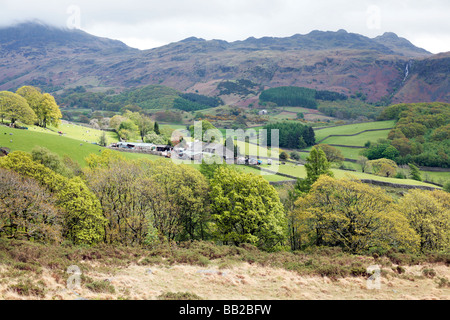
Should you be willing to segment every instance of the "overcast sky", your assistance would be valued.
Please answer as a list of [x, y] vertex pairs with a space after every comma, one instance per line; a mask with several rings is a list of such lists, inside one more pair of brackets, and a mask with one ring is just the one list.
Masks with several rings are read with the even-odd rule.
[[162, 1], [114, 0], [0, 0], [0, 25], [3, 26], [27, 20], [38, 20], [54, 25], [71, 28], [75, 27], [95, 35], [120, 40], [133, 47], [141, 49], [148, 49], [184, 39], [191, 36], [207, 39], [219, 39], [228, 41], [243, 40], [252, 36], [259, 38], [265, 36], [284, 37], [296, 34], [307, 34], [313, 30], [334, 31], [341, 29], [371, 37], [377, 36], [389, 31], [407, 39], [417, 46], [424, 48], [433, 53], [450, 51], [450, 0], [269, 0], [166, 0]]

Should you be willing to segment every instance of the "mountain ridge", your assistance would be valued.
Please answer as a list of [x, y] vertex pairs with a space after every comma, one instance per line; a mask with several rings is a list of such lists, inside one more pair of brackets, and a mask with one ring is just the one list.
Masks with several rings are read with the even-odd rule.
[[[298, 49], [312, 50], [307, 45], [315, 44], [314, 50], [334, 49], [335, 48], [357, 49], [366, 45], [365, 49], [376, 50], [388, 54], [395, 54], [416, 56], [430, 56], [433, 54], [424, 49], [414, 46], [411, 42], [404, 38], [398, 36], [392, 32], [387, 32], [382, 35], [372, 38], [354, 33], [350, 33], [343, 29], [341, 29], [335, 32], [331, 31], [326, 31], [314, 30], [307, 34], [295, 34], [289, 37], [273, 37], [265, 36], [260, 38], [250, 37], [244, 40], [228, 41], [216, 39], [208, 40], [192, 36], [177, 42], [182, 43], [190, 43], [197, 42], [205, 44], [208, 43], [219, 43], [229, 49], [251, 49], [267, 47], [274, 49], [281, 49], [285, 46], [288, 46], [283, 49]], [[330, 42], [321, 47], [317, 40], [329, 40], [333, 38], [337, 41], [331, 44], [335, 47], [329, 47]], [[370, 42], [371, 46], [367, 46]], [[296, 43], [298, 46], [294, 47]], [[146, 51], [153, 49], [147, 49]]]
[[132, 49], [122, 42], [118, 40], [112, 40], [107, 38], [94, 36], [84, 31], [76, 29], [61, 28], [39, 22], [24, 22], [26, 23], [17, 24], [7, 28], [0, 28], [0, 42], [3, 47], [5, 43], [10, 44], [5, 47], [10, 50], [19, 49], [23, 47], [28, 47], [33, 46], [42, 47], [43, 45], [42, 41], [47, 41], [47, 44], [58, 45], [68, 45], [72, 46], [89, 44], [90, 45], [97, 44], [100, 48], [100, 45], [111, 47], [116, 47], [120, 49]]
[[[342, 30], [336, 32], [315, 30], [305, 35], [298, 34], [288, 37], [264, 37], [257, 39], [253, 37], [238, 41], [212, 40], [191, 37], [156, 48], [145, 50], [134, 49], [119, 41], [93, 36], [83, 31], [55, 27], [32, 23], [26, 23], [0, 29], [0, 90], [10, 90], [26, 84], [40, 86], [51, 92], [79, 85], [85, 85], [94, 90], [114, 89], [119, 92], [125, 89], [157, 84], [168, 86], [184, 92], [198, 92], [208, 95], [219, 95], [218, 84], [224, 81], [245, 79], [266, 88], [288, 85], [302, 86], [320, 90], [325, 89], [347, 94], [361, 92], [368, 97], [368, 102], [375, 102], [390, 97], [393, 101], [433, 99], [447, 102], [450, 98], [446, 92], [449, 81], [445, 75], [447, 55], [434, 55], [393, 33], [388, 33], [372, 38]], [[403, 88], [417, 88], [420, 83], [426, 83], [431, 94], [419, 94]], [[426, 68], [437, 70], [439, 74], [435, 74]], [[241, 97], [236, 100], [245, 100], [249, 97]]]

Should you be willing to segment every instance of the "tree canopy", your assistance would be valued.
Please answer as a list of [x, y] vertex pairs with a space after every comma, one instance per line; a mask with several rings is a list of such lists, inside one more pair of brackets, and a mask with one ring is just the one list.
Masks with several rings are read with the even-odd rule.
[[42, 93], [36, 88], [29, 86], [25, 86], [18, 89], [16, 93], [24, 98], [27, 102], [36, 115], [38, 125], [45, 128], [49, 125], [58, 126], [62, 117], [62, 115], [58, 105], [57, 104], [54, 97], [48, 93]]
[[90, 168], [86, 173], [88, 184], [101, 202], [104, 214], [108, 222], [105, 228], [105, 242], [110, 243], [118, 243], [126, 245], [132, 245], [148, 243], [155, 241], [171, 241], [196, 240], [205, 238], [208, 233], [206, 224], [208, 183], [200, 172], [188, 166], [178, 165], [168, 161], [158, 161], [154, 162], [145, 160], [135, 161], [125, 160], [120, 157], [112, 157], [110, 153], [102, 153], [102, 155], [93, 157], [89, 160]]
[[[200, 140], [207, 142], [214, 142], [217, 135], [218, 136], [222, 136], [222, 135], [218, 129], [212, 124], [207, 120], [203, 120], [196, 124], [201, 128], [201, 137], [196, 137], [195, 125], [190, 125], [189, 129], [191, 136], [195, 138], [196, 139], [200, 138]], [[212, 136], [208, 136], [208, 132], [210, 135]]]
[[13, 171], [0, 168], [0, 235], [5, 235], [8, 239], [30, 240], [38, 242], [50, 243], [62, 241], [62, 212], [56, 205], [56, 199], [43, 187], [33, 179], [24, 177]]
[[403, 197], [398, 202], [397, 210], [405, 215], [410, 222], [411, 226], [419, 236], [420, 240], [420, 249], [424, 251], [448, 249], [450, 242], [450, 193], [438, 190], [434, 191], [412, 190]]
[[434, 102], [430, 103], [421, 103], [399, 104], [390, 106], [384, 109], [380, 116], [380, 120], [397, 120], [395, 126], [388, 135], [388, 140], [373, 146], [366, 150], [364, 155], [370, 159], [385, 158], [389, 158], [402, 165], [413, 163], [421, 166], [440, 167], [450, 167], [450, 104], [439, 102]]
[[272, 140], [272, 130], [278, 130], [279, 136], [279, 147], [286, 148], [299, 149], [315, 145], [315, 135], [314, 130], [310, 127], [297, 122], [282, 122], [280, 123], [274, 123], [265, 125], [263, 129], [267, 130], [267, 139], [265, 142], [267, 146], [271, 146]]
[[352, 253], [361, 253], [370, 250], [388, 250], [392, 248], [399, 249], [417, 250], [419, 241], [415, 232], [410, 226], [406, 217], [401, 213], [391, 209], [394, 203], [392, 198], [379, 188], [375, 188], [355, 180], [342, 179], [337, 180], [323, 174], [313, 185], [310, 192], [304, 197], [300, 197], [296, 204], [296, 214], [303, 243], [319, 245], [339, 246]]
[[344, 157], [341, 151], [333, 146], [331, 146], [327, 144], [319, 144], [317, 147], [323, 150], [327, 158], [328, 162], [334, 162], [339, 163], [343, 161], [344, 161]]
[[313, 147], [309, 155], [306, 159], [305, 169], [306, 169], [307, 176], [306, 180], [309, 185], [311, 185], [322, 175], [327, 175], [333, 178], [333, 174], [330, 170], [330, 164], [328, 160], [324, 151], [320, 148]]
[[260, 101], [265, 102], [273, 102], [280, 106], [297, 106], [314, 109], [317, 108], [316, 95], [316, 90], [307, 88], [299, 87], [290, 86], [286, 87], [281, 87], [273, 88], [263, 91], [260, 96]]
[[278, 246], [282, 245], [286, 237], [284, 210], [276, 190], [265, 180], [260, 176], [252, 174], [241, 173], [226, 167], [221, 167], [216, 170], [214, 177], [211, 182], [211, 192], [210, 192], [212, 216], [215, 223], [217, 237], [223, 242], [236, 244], [247, 243], [270, 250]]
[[36, 119], [36, 115], [34, 111], [30, 107], [26, 99], [17, 94], [7, 91], [0, 91], [0, 115], [2, 122], [6, 119], [11, 121], [11, 123], [15, 123], [17, 120], [22, 122], [26, 124], [33, 124]]
[[70, 179], [56, 173], [42, 164], [33, 161], [31, 155], [21, 151], [14, 151], [7, 156], [0, 158], [0, 168], [10, 169], [22, 175], [33, 179], [37, 181], [51, 193], [55, 194], [56, 200], [55, 204], [64, 210], [63, 219], [63, 234], [65, 238], [70, 240], [77, 244], [91, 244], [99, 242], [103, 238], [105, 221], [102, 215], [100, 202], [79, 177], [75, 177]]

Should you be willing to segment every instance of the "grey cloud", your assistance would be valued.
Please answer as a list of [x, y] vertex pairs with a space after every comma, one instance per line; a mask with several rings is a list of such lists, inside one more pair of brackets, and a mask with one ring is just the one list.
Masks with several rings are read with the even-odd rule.
[[[436, 47], [444, 48], [445, 42], [450, 33], [450, 20], [447, 15], [450, 10], [450, 0], [362, 0], [358, 1], [340, 0], [184, 0], [147, 1], [129, 0], [124, 1], [100, 0], [26, 0], [22, 1], [0, 0], [0, 25], [6, 25], [23, 20], [38, 19], [54, 25], [65, 26], [71, 15], [66, 10], [73, 5], [80, 9], [80, 26], [82, 30], [97, 32], [99, 36], [105, 36], [117, 39], [137, 38], [156, 43], [166, 43], [180, 40], [184, 37], [195, 36], [209, 39], [240, 40], [252, 36], [258, 37], [267, 36], [288, 36], [298, 33], [304, 34], [314, 30], [333, 30], [343, 29], [372, 37], [390, 31], [407, 38], [414, 43], [415, 39], [425, 39], [427, 34], [432, 38], [442, 39], [440, 44], [436, 42]], [[379, 8], [379, 28], [368, 27], [368, 19], [373, 18], [367, 8]], [[445, 50], [450, 51], [450, 43]]]

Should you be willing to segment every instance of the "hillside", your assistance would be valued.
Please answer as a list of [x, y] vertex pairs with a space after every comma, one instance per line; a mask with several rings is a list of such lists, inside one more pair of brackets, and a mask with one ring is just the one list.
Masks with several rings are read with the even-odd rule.
[[[430, 257], [414, 262], [399, 254], [392, 254], [378, 258], [345, 254], [339, 250], [324, 249], [316, 252], [295, 254], [284, 252], [269, 254], [248, 246], [236, 248], [215, 246], [205, 242], [194, 242], [190, 247], [176, 246], [171, 250], [163, 247], [142, 249], [118, 246], [98, 246], [92, 247], [56, 246], [28, 243], [24, 241], [9, 241], [1, 239], [0, 245], [3, 255], [0, 272], [5, 278], [0, 285], [0, 299], [7, 300], [216, 300], [355, 300], [373, 299], [394, 300], [446, 300], [449, 292], [448, 280], [449, 274], [448, 257]], [[379, 264], [381, 275], [379, 288], [371, 289], [368, 284], [368, 275], [365, 271], [368, 265]], [[71, 291], [68, 287], [70, 273], [65, 272], [72, 264], [80, 268], [80, 286]]]
[[406, 103], [417, 102], [420, 98], [423, 101], [433, 101], [450, 102], [450, 82], [449, 78], [450, 70], [450, 53], [442, 53], [423, 60], [413, 61], [410, 63], [409, 74], [407, 80], [394, 97], [393, 102], [401, 102]]
[[[43, 129], [39, 127], [31, 127], [27, 130], [14, 129], [6, 126], [0, 126], [0, 146], [9, 148], [10, 152], [19, 151], [31, 152], [35, 147], [40, 146], [47, 148], [61, 157], [68, 156], [83, 167], [86, 166], [85, 158], [92, 154], [99, 154], [103, 149], [96, 144], [101, 134], [100, 130], [68, 124], [63, 124], [58, 128], [53, 131], [48, 129]], [[157, 156], [128, 153], [123, 153], [127, 159], [141, 158], [143, 157], [157, 159]], [[119, 140], [115, 134], [111, 133], [107, 137], [108, 144]], [[65, 134], [59, 135], [56, 130], [62, 130]]]
[[[57, 133], [56, 129], [50, 130], [33, 126], [26, 130], [13, 129], [5, 126], [0, 126], [0, 147], [7, 147], [11, 152], [16, 151], [21, 151], [30, 152], [37, 146], [42, 146], [57, 154], [61, 157], [68, 156], [82, 167], [86, 166], [85, 158], [92, 154], [98, 154], [104, 149], [96, 144], [102, 131], [66, 123], [63, 123], [57, 130], [61, 130], [64, 134], [62, 136]], [[274, 167], [266, 164], [260, 167], [268, 171], [263, 173], [257, 168], [239, 165], [232, 166], [241, 172], [252, 173], [257, 175], [261, 174], [264, 179], [271, 182], [292, 180], [292, 177], [299, 178], [306, 178], [306, 171], [304, 166], [299, 166], [292, 164], [282, 165]], [[369, 179], [397, 184], [419, 186], [436, 187], [432, 185], [424, 182], [412, 180], [389, 178], [357, 172], [352, 172], [336, 169], [332, 169], [336, 176], [340, 178], [349, 174], [359, 179]], [[160, 159], [170, 161], [170, 160], [154, 155], [123, 152], [121, 154], [127, 159], [135, 159], [144, 158], [154, 160]], [[240, 149], [252, 155], [255, 155], [261, 151], [254, 146], [243, 142], [237, 142]], [[346, 157], [353, 158], [357, 158], [360, 149], [351, 149], [354, 156], [347, 155], [343, 148], [337, 147], [343, 152]], [[108, 136], [108, 143], [117, 142], [117, 136], [111, 132]], [[357, 125], [338, 127], [338, 132], [349, 128], [355, 130], [360, 127]], [[382, 126], [384, 122], [374, 122], [377, 127]], [[194, 168], [199, 169], [199, 164], [189, 164]], [[276, 172], [290, 176], [289, 177], [276, 175]], [[447, 177], [447, 173], [441, 173], [441, 177]], [[325, 134], [334, 127], [329, 129], [323, 129]], [[270, 154], [268, 150], [263, 153]], [[370, 123], [364, 125], [370, 127]]]
[[[434, 100], [449, 101], [447, 72], [448, 66], [448, 55], [435, 56], [413, 45], [407, 40], [390, 33], [373, 39], [341, 30], [334, 32], [314, 31], [305, 35], [298, 34], [284, 38], [263, 37], [231, 42], [219, 40], [206, 40], [193, 37], [157, 48], [143, 51], [130, 48], [121, 42], [97, 37], [78, 30], [65, 30], [38, 24], [27, 23], [0, 29], [0, 90], [11, 90], [25, 84], [40, 86], [43, 90], [51, 92], [80, 85], [87, 86], [93, 91], [106, 91], [112, 88], [116, 93], [131, 88], [154, 84], [164, 85], [183, 92], [193, 92], [211, 96], [222, 96], [225, 102], [238, 105], [258, 95], [262, 88], [285, 86], [296, 86], [333, 91], [350, 95], [360, 92], [366, 96], [369, 103], [388, 98], [413, 102]], [[225, 81], [244, 79], [256, 85], [249, 93], [223, 94], [220, 89], [221, 84]], [[426, 91], [414, 90], [426, 82]]]

